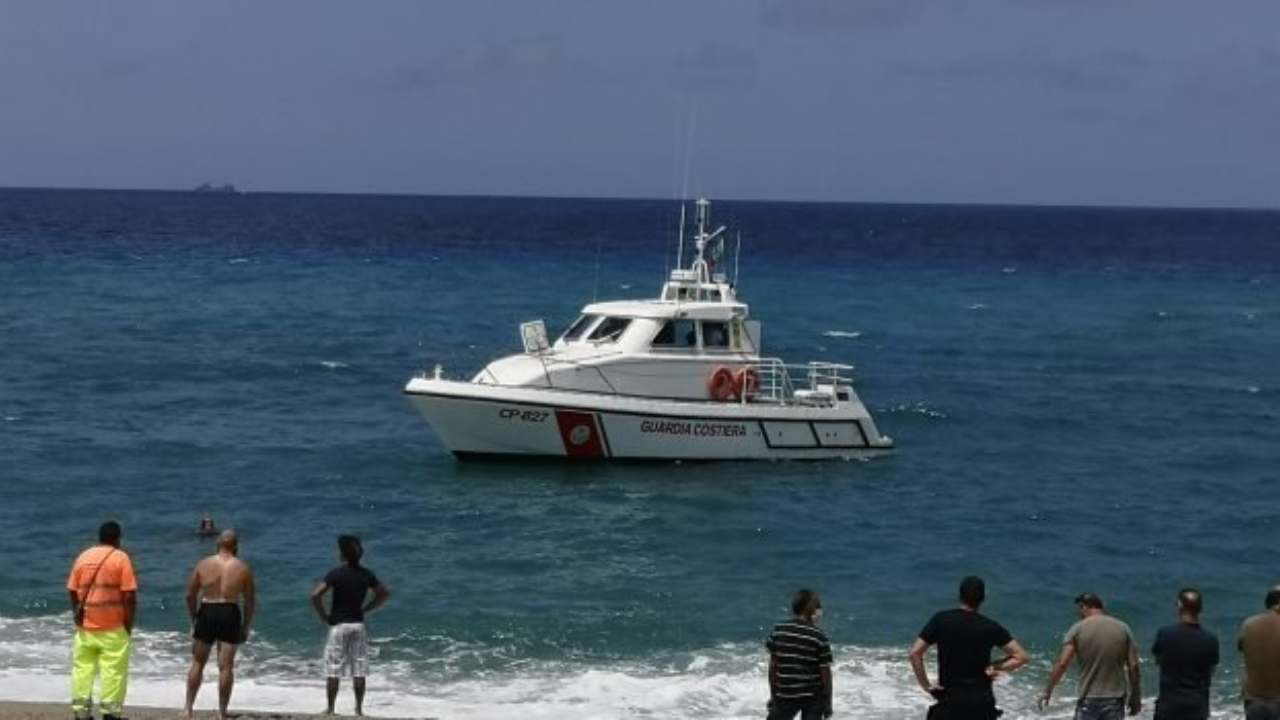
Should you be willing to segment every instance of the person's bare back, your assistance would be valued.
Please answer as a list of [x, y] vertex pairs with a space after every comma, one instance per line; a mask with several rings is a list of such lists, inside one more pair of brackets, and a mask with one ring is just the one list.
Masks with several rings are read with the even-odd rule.
[[[246, 638], [256, 610], [256, 594], [251, 566], [238, 557], [238, 537], [234, 530], [227, 529], [219, 535], [216, 553], [197, 562], [187, 583], [186, 600], [189, 612], [194, 622], [201, 608], [207, 606], [244, 606], [243, 623], [243, 636], [233, 642], [241, 642]], [[241, 629], [241, 618], [237, 615], [235, 622], [237, 629]]]
[[201, 560], [193, 570], [199, 589], [200, 602], [211, 603], [223, 602], [230, 603], [239, 603], [244, 595], [252, 575], [248, 564], [233, 555], [221, 551]]

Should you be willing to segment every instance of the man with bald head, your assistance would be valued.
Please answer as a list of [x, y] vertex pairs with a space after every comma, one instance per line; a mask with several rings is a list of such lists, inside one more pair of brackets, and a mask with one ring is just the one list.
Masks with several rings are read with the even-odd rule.
[[[197, 562], [187, 583], [186, 602], [193, 626], [193, 662], [188, 675], [185, 711], [188, 718], [193, 717], [193, 705], [201, 684], [205, 665], [215, 644], [218, 648], [217, 658], [219, 671], [219, 718], [226, 718], [234, 681], [234, 661], [238, 646], [247, 640], [256, 605], [253, 573], [248, 564], [238, 558], [238, 537], [234, 530], [227, 529], [218, 536], [216, 553]], [[242, 601], [244, 607], [242, 615], [240, 605]]]

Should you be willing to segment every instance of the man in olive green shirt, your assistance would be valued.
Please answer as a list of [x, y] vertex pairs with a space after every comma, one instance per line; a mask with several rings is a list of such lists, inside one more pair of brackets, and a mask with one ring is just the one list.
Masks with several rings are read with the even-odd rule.
[[1240, 630], [1239, 647], [1244, 660], [1243, 699], [1247, 720], [1280, 720], [1280, 586], [1275, 586], [1266, 594], [1265, 602], [1266, 611], [1245, 620]]
[[1062, 650], [1054, 666], [1039, 703], [1042, 708], [1049, 703], [1054, 689], [1069, 667], [1073, 658], [1078, 658], [1080, 669], [1079, 686], [1075, 720], [1121, 720], [1127, 707], [1129, 715], [1137, 715], [1141, 708], [1141, 693], [1138, 650], [1127, 624], [1105, 613], [1101, 599], [1093, 593], [1083, 593], [1074, 600], [1081, 619], [1070, 628], [1064, 637]]

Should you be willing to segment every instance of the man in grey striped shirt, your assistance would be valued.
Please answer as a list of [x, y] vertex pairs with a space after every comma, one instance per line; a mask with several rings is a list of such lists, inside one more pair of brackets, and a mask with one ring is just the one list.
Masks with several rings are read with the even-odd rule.
[[769, 675], [770, 693], [768, 720], [793, 720], [798, 713], [802, 720], [821, 720], [832, 716], [832, 689], [831, 666], [833, 661], [831, 648], [827, 636], [817, 625], [823, 612], [819, 595], [812, 590], [802, 589], [795, 594], [792, 604], [793, 619], [776, 625], [765, 643], [770, 655]]

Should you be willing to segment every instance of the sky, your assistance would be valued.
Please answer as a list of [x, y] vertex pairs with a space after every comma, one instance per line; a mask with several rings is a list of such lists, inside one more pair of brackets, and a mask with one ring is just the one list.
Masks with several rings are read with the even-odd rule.
[[765, 0], [445, 0], [330, 2], [326, 0], [99, 2], [0, 0], [0, 186], [188, 189], [206, 181], [265, 191], [680, 198], [687, 196], [789, 200], [1265, 207], [1280, 207], [1280, 3], [1270, 0]]

